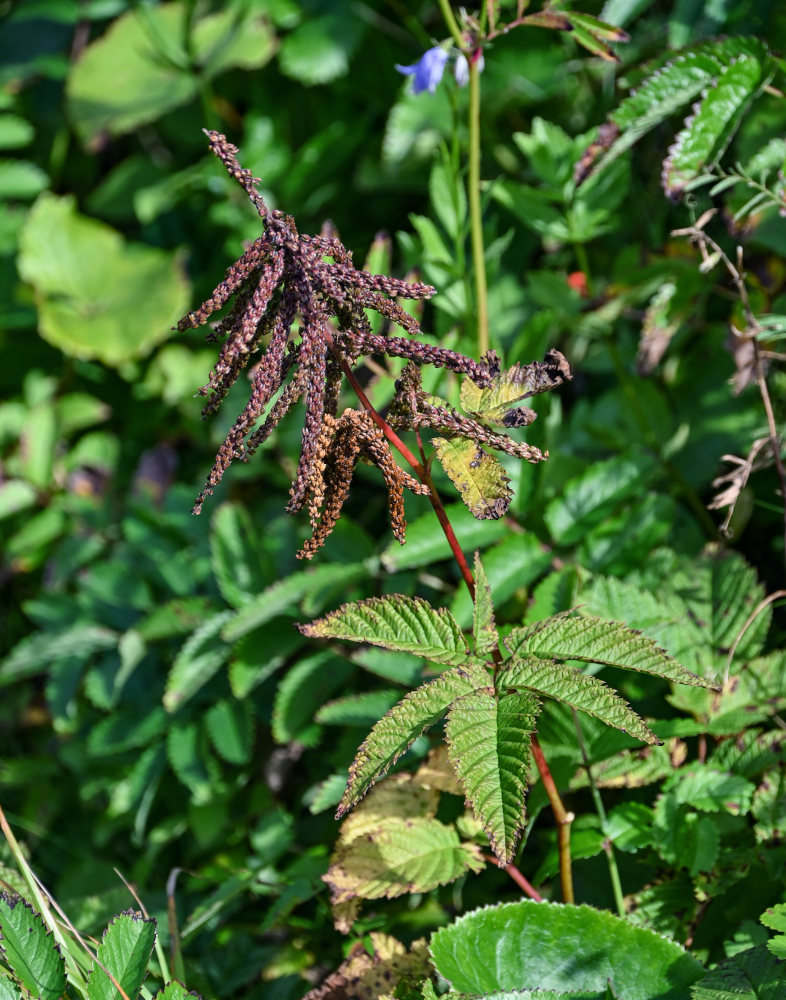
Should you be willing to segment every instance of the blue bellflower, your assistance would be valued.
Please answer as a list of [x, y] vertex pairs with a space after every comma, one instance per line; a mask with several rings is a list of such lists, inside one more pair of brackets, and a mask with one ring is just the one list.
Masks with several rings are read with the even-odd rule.
[[409, 66], [395, 65], [396, 70], [403, 74], [414, 76], [413, 85], [413, 93], [417, 95], [426, 90], [433, 94], [442, 77], [448, 57], [448, 52], [439, 45], [426, 51], [416, 64]]

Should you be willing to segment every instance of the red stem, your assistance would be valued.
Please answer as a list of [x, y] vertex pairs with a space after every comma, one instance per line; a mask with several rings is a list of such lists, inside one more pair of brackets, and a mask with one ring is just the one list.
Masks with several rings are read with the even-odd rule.
[[514, 882], [518, 885], [527, 896], [537, 902], [541, 902], [543, 898], [520, 871], [512, 862], [506, 865], [493, 855], [489, 855], [483, 854], [484, 859], [495, 864], [509, 875]]

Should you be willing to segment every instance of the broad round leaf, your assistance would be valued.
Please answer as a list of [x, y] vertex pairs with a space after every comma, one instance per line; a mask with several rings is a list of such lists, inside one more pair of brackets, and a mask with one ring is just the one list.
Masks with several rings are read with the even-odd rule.
[[524, 901], [476, 910], [433, 934], [430, 951], [437, 971], [459, 992], [477, 995], [503, 990], [546, 989], [603, 991], [610, 982], [616, 996], [629, 1000], [685, 1000], [690, 986], [705, 974], [700, 963], [675, 943], [605, 912], [588, 907]]
[[155, 248], [127, 243], [119, 233], [102, 223], [78, 214], [73, 196], [59, 198], [47, 192], [36, 201], [21, 232], [19, 264], [20, 275], [34, 287], [39, 315], [39, 331], [46, 340], [72, 357], [97, 359], [113, 367], [148, 354], [154, 345], [169, 337], [171, 326], [186, 307], [189, 299], [188, 285], [175, 254]]

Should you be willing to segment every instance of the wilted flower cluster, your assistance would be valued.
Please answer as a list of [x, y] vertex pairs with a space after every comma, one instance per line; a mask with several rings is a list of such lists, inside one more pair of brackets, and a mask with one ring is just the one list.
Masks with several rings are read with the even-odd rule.
[[[212, 150], [247, 193], [263, 221], [264, 231], [229, 269], [208, 300], [177, 323], [180, 331], [200, 326], [234, 297], [234, 303], [208, 334], [209, 341], [223, 340], [216, 366], [201, 394], [209, 397], [202, 416], [213, 414], [241, 373], [252, 363], [250, 398], [223, 442], [193, 510], [198, 513], [234, 459], [246, 460], [301, 398], [305, 398], [305, 419], [301, 442], [301, 453], [287, 508], [292, 514], [308, 503], [315, 526], [320, 523], [319, 507], [325, 502], [324, 525], [330, 524], [336, 501], [325, 494], [347, 492], [350, 469], [361, 455], [381, 468], [391, 495], [391, 512], [398, 535], [400, 487], [413, 488], [414, 480], [392, 471], [389, 449], [361, 415], [336, 417], [344, 368], [353, 365], [362, 354], [400, 357], [470, 375], [477, 384], [486, 384], [490, 377], [489, 364], [413, 339], [421, 331], [417, 322], [396, 299], [426, 299], [435, 293], [431, 286], [371, 274], [353, 267], [351, 254], [336, 237], [300, 235], [291, 216], [268, 209], [256, 187], [258, 180], [237, 162], [237, 148], [218, 132], [207, 132]], [[373, 333], [366, 313], [369, 308], [405, 330], [406, 337]], [[324, 527], [316, 529], [319, 538], [328, 534]]]

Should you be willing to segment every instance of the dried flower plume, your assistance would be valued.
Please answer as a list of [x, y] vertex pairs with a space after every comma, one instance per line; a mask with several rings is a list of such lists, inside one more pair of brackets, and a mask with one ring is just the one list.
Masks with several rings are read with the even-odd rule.
[[[213, 414], [243, 371], [249, 368], [250, 398], [231, 426], [193, 508], [197, 514], [234, 459], [246, 460], [302, 398], [305, 410], [300, 455], [287, 507], [289, 514], [308, 508], [314, 534], [298, 555], [310, 559], [333, 529], [348, 495], [355, 465], [360, 459], [378, 466], [387, 487], [393, 534], [404, 542], [403, 489], [425, 494], [429, 490], [396, 464], [382, 431], [367, 413], [351, 409], [337, 416], [342, 379], [361, 356], [376, 355], [409, 359], [390, 421], [401, 429], [432, 428], [450, 436], [458, 435], [534, 462], [546, 457], [538, 449], [491, 430], [489, 405], [505, 412], [498, 422], [503, 427], [523, 426], [536, 416], [531, 410], [509, 408], [512, 402], [557, 385], [571, 374], [563, 357], [553, 351], [546, 361], [500, 373], [499, 359], [491, 352], [479, 362], [454, 351], [421, 342], [419, 322], [402, 307], [398, 299], [426, 300], [436, 292], [431, 286], [374, 274], [355, 268], [350, 253], [332, 232], [313, 237], [299, 233], [291, 216], [268, 209], [257, 187], [259, 180], [237, 162], [237, 149], [221, 133], [206, 131], [211, 149], [246, 192], [262, 221], [263, 232], [227, 270], [209, 298], [177, 323], [180, 331], [198, 327], [233, 300], [223, 317], [212, 324], [207, 340], [222, 342], [217, 362], [200, 394], [207, 397], [202, 416]], [[420, 390], [419, 367], [425, 363], [467, 376], [469, 415], [464, 416]], [[507, 505], [497, 497], [490, 507], [483, 499], [475, 516], [500, 516]], [[372, 309], [387, 321], [379, 334], [373, 331], [366, 312]], [[399, 326], [406, 336], [389, 335], [392, 326]]]

